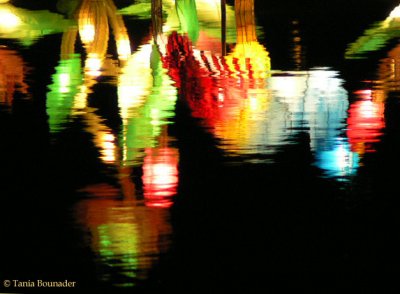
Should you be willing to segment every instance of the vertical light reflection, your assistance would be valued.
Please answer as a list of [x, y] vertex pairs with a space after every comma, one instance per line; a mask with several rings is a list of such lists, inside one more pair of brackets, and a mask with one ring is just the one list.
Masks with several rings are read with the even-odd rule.
[[[118, 59], [122, 62], [127, 59], [131, 52], [129, 37], [121, 15], [117, 14], [117, 9], [112, 0], [99, 1], [91, 0], [83, 0], [75, 12], [78, 22], [77, 28], [71, 26], [63, 35], [61, 49], [61, 60], [56, 68], [56, 72], [53, 76], [53, 82], [49, 87], [49, 92], [47, 96], [47, 110], [49, 117], [50, 132], [56, 132], [62, 129], [62, 124], [67, 121], [72, 116], [78, 115], [86, 113], [87, 103], [87, 98], [92, 93], [92, 88], [97, 82], [98, 77], [103, 75], [114, 76], [118, 75], [120, 71], [119, 65], [109, 59], [107, 55], [109, 36], [109, 31], [111, 27], [116, 43]], [[78, 35], [84, 45], [86, 53], [83, 69], [81, 69], [81, 62], [80, 55], [74, 53]]]
[[3, 104], [9, 107], [12, 106], [13, 101], [15, 93], [18, 92], [26, 95], [28, 92], [28, 87], [25, 81], [25, 72], [26, 68], [23, 59], [18, 55], [16, 51], [9, 49], [6, 47], [0, 47], [0, 105]]
[[160, 147], [158, 148], [146, 149], [146, 154], [143, 165], [143, 174], [142, 178], [143, 184], [145, 202], [146, 206], [153, 207], [162, 207], [166, 208], [171, 207], [173, 203], [172, 198], [177, 193], [178, 177], [178, 167], [179, 155], [177, 149], [169, 147]]
[[81, 65], [81, 58], [79, 54], [71, 54], [71, 55], [63, 57], [55, 68], [55, 72], [52, 76], [52, 84], [48, 86], [49, 92], [47, 93], [46, 106], [47, 114], [49, 118], [48, 121], [51, 134], [52, 133], [62, 130], [64, 125], [71, 118], [72, 110], [74, 107], [75, 98], [79, 91], [79, 87], [82, 83], [83, 77]]
[[175, 2], [177, 13], [179, 20], [181, 28], [181, 32], [188, 34], [189, 38], [194, 42], [196, 42], [199, 36], [200, 27], [199, 22], [197, 15], [196, 0], [176, 0]]
[[298, 20], [293, 20], [295, 21], [292, 21], [293, 28], [292, 33], [292, 43], [293, 41], [292, 50], [293, 56], [292, 56], [295, 67], [296, 70], [300, 70], [302, 68], [304, 61], [303, 62], [304, 56], [304, 49], [302, 43], [302, 38], [301, 38], [299, 22]]
[[87, 109], [83, 116], [84, 120], [86, 124], [85, 130], [89, 133], [93, 135], [93, 142], [100, 152], [100, 158], [104, 163], [109, 164], [114, 164], [118, 163], [118, 156], [117, 139], [113, 132], [110, 128], [106, 126], [104, 118], [103, 119], [95, 113], [95, 109]]
[[177, 98], [177, 91], [162, 64], [161, 56], [157, 45], [153, 44], [145, 44], [138, 49], [128, 60], [119, 78], [118, 89], [118, 101], [123, 124], [121, 136], [122, 162], [123, 165], [136, 165], [140, 163], [143, 158], [145, 148], [155, 147], [157, 143], [157, 138], [161, 133], [165, 125], [169, 124], [169, 119], [174, 116], [175, 103]]
[[315, 165], [323, 170], [327, 177], [347, 177], [355, 174], [359, 165], [359, 157], [350, 147], [348, 140], [344, 137], [343, 130], [346, 126], [347, 112], [349, 105], [347, 92], [343, 87], [343, 80], [340, 79], [337, 72], [324, 68], [307, 71], [292, 72], [281, 75], [273, 76], [270, 82], [270, 86], [274, 96], [279, 102], [284, 104], [286, 110], [283, 115], [286, 118], [284, 122], [287, 135], [293, 135], [299, 132], [308, 132], [310, 139], [310, 146], [315, 155], [316, 160]]
[[353, 150], [362, 156], [365, 153], [374, 152], [375, 150], [374, 143], [379, 142], [382, 134], [382, 130], [385, 126], [384, 115], [384, 106], [383, 102], [373, 100], [372, 94], [372, 90], [363, 90], [355, 93], [357, 96], [357, 100], [350, 106], [349, 113], [347, 135], [350, 141]]
[[[164, 38], [173, 32], [181, 34], [186, 34], [198, 50], [208, 50], [214, 54], [221, 53], [221, 8], [219, 0], [181, 0], [177, 1], [173, 0], [164, 0], [162, 4], [162, 9], [167, 17], [162, 26], [163, 35], [158, 35], [158, 37]], [[120, 12], [125, 15], [131, 15], [143, 19], [149, 19], [152, 14], [150, 4], [151, 0], [143, 0], [122, 9]], [[231, 5], [226, 5], [227, 17], [227, 43], [233, 43], [236, 41], [235, 18], [235, 13]], [[162, 46], [159, 51], [163, 51]]]
[[269, 54], [265, 47], [258, 42], [256, 31], [256, 23], [254, 9], [254, 0], [236, 0], [235, 3], [236, 27], [237, 31], [237, 43], [232, 51], [225, 60], [231, 71], [239, 78], [264, 79], [269, 76], [271, 68]]
[[106, 55], [108, 48], [108, 44], [110, 36], [110, 28], [111, 28], [116, 44], [118, 59], [120, 61], [126, 60], [131, 53], [131, 48], [128, 33], [121, 15], [118, 12], [113, 0], [95, 1], [97, 0], [83, 0], [83, 1], [77, 12], [79, 33], [81, 40], [85, 47], [87, 58], [85, 62], [85, 73], [90, 77], [95, 78], [103, 74], [108, 75], [116, 75], [120, 71], [109, 67], [114, 63], [106, 62], [108, 57]]
[[331, 146], [328, 150], [322, 150], [316, 153], [316, 165], [324, 171], [328, 177], [335, 177], [341, 180], [356, 173], [359, 166], [360, 159], [358, 154], [351, 149], [349, 144], [346, 140], [342, 139], [337, 139]]
[[[96, 255], [98, 275], [101, 281], [106, 282], [118, 287], [131, 287], [146, 279], [148, 272], [157, 261], [158, 256], [169, 248], [171, 229], [168, 221], [169, 215], [168, 210], [148, 207], [140, 205], [134, 200], [92, 199], [81, 201], [76, 208], [77, 218], [86, 231], [87, 243]], [[101, 193], [101, 189], [97, 192]]]
[[[254, 2], [239, 2], [235, 12], [237, 30], [236, 35], [237, 43], [232, 53], [225, 58], [215, 54], [215, 48], [221, 48], [220, 44], [216, 46], [212, 39], [208, 43], [204, 37], [199, 51], [198, 44], [192, 47], [192, 40], [185, 35], [171, 34], [169, 38], [166, 61], [168, 62], [171, 75], [185, 97], [192, 111], [193, 116], [202, 119], [205, 126], [217, 137], [223, 140], [222, 148], [229, 151], [246, 152], [253, 147], [250, 143], [256, 132], [262, 116], [268, 107], [269, 101], [269, 91], [266, 87], [266, 80], [270, 73], [270, 61], [267, 50], [257, 42], [256, 27], [254, 17]], [[207, 6], [216, 5], [216, 1], [209, 1]]]
[[[169, 145], [171, 140], [167, 133], [167, 126], [174, 113], [177, 92], [162, 64], [162, 58], [156, 44], [143, 44], [134, 54], [127, 57], [117, 81], [118, 95], [118, 104], [122, 121], [121, 133], [117, 138], [95, 112], [86, 112], [85, 117], [88, 127], [87, 131], [93, 135], [94, 143], [98, 147], [105, 162], [114, 164], [118, 170], [118, 189], [106, 184], [95, 185], [81, 190], [96, 198], [81, 202], [77, 210], [79, 218], [87, 229], [88, 241], [97, 258], [98, 270], [101, 280], [122, 287], [131, 287], [146, 279], [148, 273], [157, 261], [159, 256], [169, 248], [171, 229], [169, 222], [169, 208], [172, 204], [172, 198], [176, 193], [178, 178], [177, 166], [179, 158], [178, 151]], [[143, 173], [141, 180], [143, 187], [143, 196], [133, 181], [136, 165], [142, 165]], [[120, 197], [124, 200], [114, 200]]]
[[387, 53], [387, 57], [380, 60], [378, 71], [378, 78], [372, 84], [372, 88], [357, 91], [354, 93], [356, 98], [355, 102], [351, 106], [349, 112], [348, 125], [347, 134], [350, 140], [353, 150], [357, 152], [361, 156], [367, 153], [375, 152], [376, 143], [380, 142], [385, 126], [385, 119], [384, 115], [385, 109], [385, 103], [390, 93], [399, 91], [400, 73], [400, 46], [399, 44]]

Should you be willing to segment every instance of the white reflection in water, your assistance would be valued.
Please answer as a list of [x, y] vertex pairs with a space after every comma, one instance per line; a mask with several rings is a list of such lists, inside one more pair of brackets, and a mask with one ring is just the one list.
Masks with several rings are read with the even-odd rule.
[[247, 92], [247, 96], [241, 99], [231, 100], [229, 112], [238, 119], [238, 124], [232, 124], [232, 120], [220, 116], [214, 127], [214, 133], [222, 142], [222, 148], [228, 151], [240, 154], [248, 154], [257, 156], [261, 154], [274, 154], [279, 147], [291, 142], [294, 135], [304, 132], [308, 134], [310, 139], [310, 148], [316, 158], [316, 165], [326, 172], [326, 176], [348, 176], [354, 174], [358, 165], [358, 155], [350, 150], [350, 146], [345, 136], [346, 121], [349, 105], [347, 92], [343, 87], [343, 80], [339, 78], [338, 72], [325, 68], [319, 68], [307, 71], [283, 72], [275, 72], [271, 78], [265, 80], [267, 92], [258, 91], [258, 96]]
[[343, 131], [346, 126], [347, 111], [349, 106], [347, 92], [343, 87], [343, 81], [338, 76], [338, 72], [322, 68], [303, 72], [297, 72], [287, 73], [283, 76], [273, 76], [270, 81], [270, 87], [274, 99], [285, 105], [286, 111], [283, 112], [285, 126], [285, 130], [291, 135], [300, 131], [308, 133], [310, 138], [310, 146], [316, 157], [316, 165], [326, 171], [327, 175], [332, 176], [346, 176], [354, 173], [358, 165], [358, 158], [357, 153], [351, 152], [348, 142], [343, 137]]

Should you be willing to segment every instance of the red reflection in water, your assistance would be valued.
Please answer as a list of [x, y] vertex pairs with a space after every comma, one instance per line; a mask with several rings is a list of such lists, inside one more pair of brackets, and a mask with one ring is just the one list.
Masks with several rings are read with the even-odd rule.
[[192, 115], [195, 117], [205, 119], [209, 125], [214, 125], [217, 116], [216, 107], [216, 98], [218, 95], [218, 89], [216, 86], [216, 80], [211, 76], [209, 71], [201, 66], [194, 56], [191, 42], [188, 36], [184, 35], [179, 35], [174, 31], [168, 38], [166, 63], [169, 70], [169, 74], [174, 81], [177, 88], [180, 89], [180, 94], [185, 98], [193, 112]]
[[172, 198], [177, 193], [178, 177], [178, 161], [179, 159], [178, 152], [175, 148], [165, 147], [159, 148], [150, 148], [146, 149], [146, 155], [144, 159], [142, 182], [143, 180], [145, 204], [150, 207], [160, 207], [167, 208], [173, 205]]
[[221, 48], [221, 45], [216, 43], [216, 39], [205, 34], [200, 34], [201, 42], [194, 46], [187, 35], [179, 35], [174, 31], [168, 38], [167, 47], [164, 64], [179, 91], [180, 96], [187, 102], [193, 117], [201, 119], [201, 123], [215, 136], [223, 141], [224, 148], [235, 151], [249, 149], [249, 145], [256, 131], [257, 125], [253, 120], [268, 108], [268, 90], [266, 86], [266, 80], [270, 73], [270, 59], [266, 48], [257, 42], [254, 8], [254, 0], [241, 0], [235, 2], [235, 11], [237, 43], [231, 48], [231, 52], [225, 56], [218, 56], [216, 48]]
[[373, 145], [373, 143], [379, 142], [382, 130], [385, 126], [384, 115], [384, 103], [372, 100], [372, 90], [362, 90], [355, 92], [359, 99], [350, 106], [349, 112], [349, 116], [347, 120], [348, 127], [347, 132], [352, 151], [362, 154], [376, 151]]
[[12, 104], [15, 91], [17, 90], [22, 93], [26, 95], [28, 86], [25, 84], [24, 79], [25, 72], [24, 63], [21, 57], [18, 56], [14, 50], [4, 48], [0, 48], [0, 102], [10, 106]]

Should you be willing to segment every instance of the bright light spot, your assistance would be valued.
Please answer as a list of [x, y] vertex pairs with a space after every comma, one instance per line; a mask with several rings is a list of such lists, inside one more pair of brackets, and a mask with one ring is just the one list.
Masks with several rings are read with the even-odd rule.
[[400, 18], [400, 6], [397, 7], [390, 13], [389, 18]]
[[70, 86], [71, 82], [70, 75], [67, 73], [63, 73], [59, 75], [60, 89], [60, 93], [69, 93], [70, 91]]
[[379, 116], [379, 110], [376, 104], [371, 101], [362, 101], [359, 106], [359, 112], [362, 118], [374, 118]]
[[364, 89], [366, 90], [359, 90], [354, 92], [354, 94], [367, 98], [371, 98], [372, 92], [372, 90], [368, 89]]
[[88, 75], [96, 77], [101, 75], [101, 71], [100, 71], [102, 64], [102, 60], [96, 55], [98, 54], [92, 54], [90, 55], [89, 55], [86, 61], [86, 66], [87, 70], [86, 72]]
[[127, 60], [128, 58], [131, 54], [131, 48], [129, 39], [121, 39], [117, 41], [117, 50], [119, 58], [119, 59], [123, 60]]
[[116, 160], [115, 154], [116, 148], [114, 143], [115, 139], [114, 135], [110, 133], [102, 133], [100, 136], [101, 154], [101, 158], [104, 162], [111, 163], [115, 162]]
[[252, 111], [257, 111], [255, 110], [259, 109], [259, 105], [258, 100], [256, 97], [250, 97], [249, 100], [249, 106]]
[[12, 29], [16, 27], [22, 23], [20, 18], [9, 10], [10, 9], [4, 8], [0, 8], [0, 28], [7, 29]]
[[317, 163], [318, 167], [322, 169], [330, 176], [349, 176], [355, 173], [359, 165], [359, 158], [357, 153], [351, 151], [347, 143], [341, 142], [335, 149], [328, 151], [323, 151], [317, 154]]
[[95, 28], [93, 24], [85, 24], [80, 31], [80, 36], [83, 43], [86, 44], [93, 42], [95, 35]]
[[218, 101], [220, 102], [224, 102], [225, 98], [224, 99], [224, 94], [220, 92], [219, 94], [218, 92]]
[[145, 158], [143, 168], [143, 174], [142, 178], [144, 186], [144, 190], [145, 198], [150, 206], [156, 206], [156, 204], [162, 207], [164, 207], [166, 203], [170, 207], [170, 199], [176, 192], [178, 181], [178, 155], [176, 150], [172, 148], [162, 148], [153, 150], [149, 149]]
[[150, 175], [152, 178], [152, 183], [156, 185], [170, 185], [176, 183], [177, 179], [176, 174], [176, 167], [172, 165], [170, 165], [166, 163], [157, 163], [159, 164], [154, 164], [151, 168]]
[[275, 91], [278, 96], [283, 97], [290, 99], [303, 97], [306, 91], [307, 87], [307, 77], [304, 75], [299, 75], [297, 76], [289, 76], [277, 77], [273, 77], [270, 84], [273, 91]]

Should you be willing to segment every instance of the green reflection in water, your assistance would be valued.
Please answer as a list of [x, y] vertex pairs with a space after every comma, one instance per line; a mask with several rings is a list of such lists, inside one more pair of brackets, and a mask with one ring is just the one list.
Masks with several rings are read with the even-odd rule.
[[190, 38], [193, 42], [196, 42], [199, 36], [199, 29], [200, 31], [199, 21], [197, 15], [196, 2], [193, 0], [176, 0], [176, 7], [181, 26], [181, 30], [183, 33], [187, 33]]
[[[77, 221], [82, 227], [85, 233], [85, 245], [90, 247], [96, 256], [95, 260], [99, 279], [104, 282], [120, 287], [131, 287], [147, 278], [149, 271], [157, 260], [159, 255], [167, 250], [170, 245], [171, 226], [168, 221], [169, 217], [168, 210], [151, 208], [144, 206], [134, 199], [126, 200], [118, 200], [92, 197], [93, 198], [79, 202], [76, 208]], [[99, 193], [102, 188], [97, 189]]]
[[[110, 223], [101, 225], [97, 228], [98, 232], [98, 252], [101, 258], [102, 263], [113, 268], [117, 268], [119, 273], [123, 274], [126, 278], [133, 278], [137, 277], [136, 271], [137, 271], [140, 264], [138, 257], [139, 249], [139, 242], [137, 238], [137, 226], [133, 223]], [[124, 287], [134, 286], [134, 282], [127, 282], [117, 285]], [[106, 281], [109, 277], [105, 276], [104, 278]]]
[[[188, 33], [192, 41], [198, 40], [198, 34], [205, 33], [210, 37], [217, 38], [221, 38], [221, 21], [220, 0], [170, 0], [165, 0], [163, 3], [163, 13], [165, 17], [165, 22], [163, 28], [163, 32], [167, 34], [173, 31], [181, 33]], [[134, 4], [120, 10], [120, 14], [133, 16], [140, 19], [151, 19], [151, 0], [140, 0]], [[227, 43], [236, 43], [236, 32], [235, 11], [231, 5], [226, 5], [226, 19], [227, 23], [226, 36]]]
[[10, 4], [0, 4], [0, 37], [3, 38], [15, 39], [23, 45], [28, 46], [32, 45], [37, 39], [46, 35], [63, 32], [75, 25], [74, 21], [65, 19], [62, 15], [45, 10], [31, 10], [18, 8]]
[[74, 99], [79, 91], [79, 87], [83, 81], [83, 77], [81, 65], [81, 59], [79, 54], [74, 54], [65, 59], [60, 60], [59, 64], [55, 67], [56, 72], [52, 76], [52, 84], [48, 87], [50, 91], [47, 93], [46, 107], [49, 118], [49, 124], [50, 132], [53, 133], [57, 132], [63, 129], [63, 124], [68, 122], [74, 103]]
[[345, 55], [346, 59], [359, 59], [363, 57], [370, 52], [376, 51], [383, 48], [388, 42], [392, 40], [400, 37], [400, 6], [394, 9], [391, 13], [386, 20], [376, 23], [370, 28], [365, 31], [364, 34], [353, 43], [349, 45]]
[[143, 148], [155, 147], [157, 143], [157, 138], [162, 132], [163, 126], [170, 123], [169, 119], [175, 116], [174, 108], [177, 97], [177, 91], [167, 73], [167, 70], [163, 68], [160, 54], [157, 45], [147, 44], [140, 48], [137, 54], [148, 60], [143, 66], [149, 65], [149, 68], [142, 70], [136, 67], [136, 63], [132, 64], [135, 60], [135, 53], [132, 57], [124, 71], [125, 78], [129, 77], [128, 81], [134, 81], [138, 85], [128, 86], [127, 90], [125, 84], [119, 84], [119, 103], [121, 116], [123, 120], [123, 127], [121, 137], [121, 141], [123, 153], [122, 165], [128, 165], [137, 164], [144, 155]]

